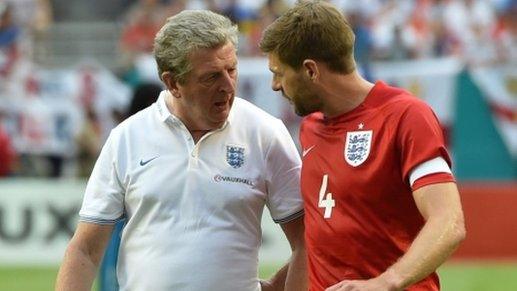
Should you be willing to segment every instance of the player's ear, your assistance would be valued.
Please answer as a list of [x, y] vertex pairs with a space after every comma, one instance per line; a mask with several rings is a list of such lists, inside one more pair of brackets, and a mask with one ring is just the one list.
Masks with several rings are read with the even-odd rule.
[[166, 87], [173, 96], [179, 98], [180, 96], [178, 85], [178, 81], [174, 78], [174, 76], [171, 72], [167, 71], [162, 73], [161, 78], [164, 83]]
[[314, 60], [310, 59], [305, 59], [302, 64], [302, 68], [307, 78], [312, 81], [316, 81], [320, 76], [319, 74], [320, 74], [317, 63]]

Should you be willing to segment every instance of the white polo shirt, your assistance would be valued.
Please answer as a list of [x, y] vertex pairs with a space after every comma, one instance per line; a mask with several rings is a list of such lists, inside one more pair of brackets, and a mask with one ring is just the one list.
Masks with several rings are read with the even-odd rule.
[[169, 93], [164, 90], [155, 104], [131, 117], [113, 129], [99, 157], [88, 183], [80, 215], [82, 221], [103, 224], [111, 224], [124, 217], [128, 219], [122, 233], [117, 270], [121, 290], [188, 290], [255, 291], [260, 289], [257, 273], [258, 251], [261, 241], [261, 218], [264, 206], [268, 207], [274, 220], [279, 223], [284, 223], [303, 215], [303, 206], [299, 191], [299, 181], [301, 162], [293, 141], [283, 123], [245, 100], [235, 98], [228, 120], [222, 128], [206, 134], [195, 145], [189, 132], [181, 121], [168, 111], [164, 100]]

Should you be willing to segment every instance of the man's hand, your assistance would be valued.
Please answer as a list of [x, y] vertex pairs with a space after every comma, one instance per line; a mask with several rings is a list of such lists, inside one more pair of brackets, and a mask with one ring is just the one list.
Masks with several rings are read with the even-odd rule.
[[399, 290], [394, 285], [390, 283], [382, 277], [377, 277], [372, 279], [366, 280], [345, 280], [338, 283], [326, 289], [326, 291], [395, 291]]

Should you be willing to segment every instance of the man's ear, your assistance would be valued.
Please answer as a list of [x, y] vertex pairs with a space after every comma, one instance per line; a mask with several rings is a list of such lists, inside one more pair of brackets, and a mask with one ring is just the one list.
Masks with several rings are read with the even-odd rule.
[[175, 97], [178, 98], [181, 96], [179, 92], [178, 83], [171, 72], [167, 71], [162, 73], [161, 78], [169, 92]]
[[320, 71], [319, 70], [318, 65], [315, 60], [309, 59], [305, 59], [302, 64], [302, 68], [304, 71], [304, 72], [308, 79], [312, 80], [310, 81], [315, 81], [319, 79], [320, 75]]

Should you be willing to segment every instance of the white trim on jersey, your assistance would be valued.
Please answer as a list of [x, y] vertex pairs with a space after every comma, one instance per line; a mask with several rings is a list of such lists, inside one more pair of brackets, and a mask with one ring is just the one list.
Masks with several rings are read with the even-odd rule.
[[445, 160], [441, 157], [437, 157], [422, 163], [416, 167], [412, 170], [409, 178], [411, 187], [414, 183], [414, 182], [420, 178], [430, 174], [439, 173], [447, 173], [452, 174], [451, 170], [449, 166]]

